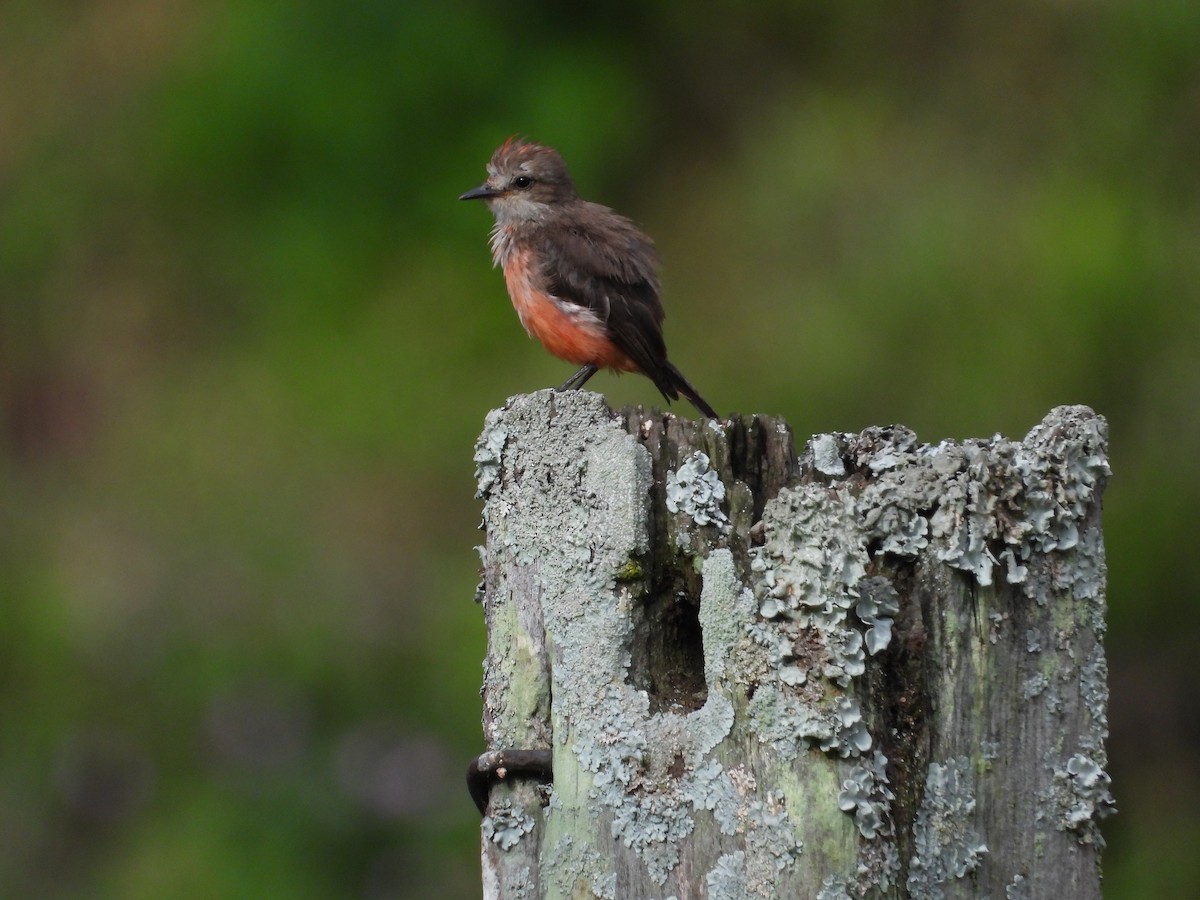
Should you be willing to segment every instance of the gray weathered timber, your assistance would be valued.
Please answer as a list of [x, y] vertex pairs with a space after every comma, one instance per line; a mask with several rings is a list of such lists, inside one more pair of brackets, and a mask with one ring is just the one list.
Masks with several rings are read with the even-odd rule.
[[485, 896], [496, 898], [608, 898], [612, 900], [887, 897], [1093, 898], [1099, 895], [1100, 818], [1114, 808], [1106, 773], [1105, 571], [1099, 507], [1107, 474], [1105, 422], [1086, 407], [1057, 407], [1025, 438], [925, 445], [904, 427], [815, 436], [797, 459], [787, 425], [766, 417], [698, 423], [637, 409], [615, 414], [592, 392], [521, 395], [490, 415], [475, 452], [486, 534], [481, 595], [490, 637], [483, 691], [487, 747], [553, 750], [553, 786], [513, 777], [492, 788], [482, 839]]

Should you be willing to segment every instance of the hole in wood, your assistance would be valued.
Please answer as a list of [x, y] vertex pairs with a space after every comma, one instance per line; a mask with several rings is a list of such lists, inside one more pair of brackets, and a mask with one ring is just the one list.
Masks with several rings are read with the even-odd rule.
[[669, 584], [648, 594], [635, 608], [629, 679], [632, 686], [647, 692], [651, 713], [670, 711], [686, 712], [702, 707], [707, 699], [707, 687], [704, 676], [703, 634], [699, 619], [700, 576], [693, 573], [691, 578], [677, 572]]

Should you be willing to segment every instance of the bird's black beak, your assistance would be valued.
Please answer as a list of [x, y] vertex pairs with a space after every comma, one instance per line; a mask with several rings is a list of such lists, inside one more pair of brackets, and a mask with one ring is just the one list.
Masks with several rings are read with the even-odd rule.
[[460, 200], [489, 199], [499, 195], [503, 192], [494, 188], [485, 183], [462, 194], [459, 198]]

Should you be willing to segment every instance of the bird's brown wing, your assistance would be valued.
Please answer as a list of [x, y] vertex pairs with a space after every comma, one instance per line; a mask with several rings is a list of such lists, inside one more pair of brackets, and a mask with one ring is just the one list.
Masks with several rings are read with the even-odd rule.
[[629, 221], [604, 207], [588, 204], [573, 221], [556, 223], [556, 227], [546, 229], [540, 254], [548, 292], [562, 301], [578, 304], [594, 312], [606, 326], [608, 336], [646, 374], [663, 390], [659, 377], [666, 364], [666, 350], [662, 334], [663, 309], [659, 298], [658, 261], [652, 242]]

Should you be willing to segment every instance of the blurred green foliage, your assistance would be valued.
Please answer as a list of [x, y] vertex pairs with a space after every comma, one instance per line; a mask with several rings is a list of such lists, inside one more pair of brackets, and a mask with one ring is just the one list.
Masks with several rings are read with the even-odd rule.
[[[1196, 896], [1200, 889], [1195, 643], [1200, 595], [1184, 564], [1198, 531], [1200, 416], [1200, 7], [1189, 0], [990, 4], [907, 3], [456, 3], [101, 0], [7, 5], [0, 11], [0, 810], [0, 894], [33, 897], [476, 897], [478, 824], [459, 773], [480, 746], [477, 693], [484, 638], [475, 585], [472, 443], [486, 412], [511, 394], [559, 383], [568, 371], [524, 338], [488, 260], [485, 211], [456, 203], [501, 139], [517, 131], [561, 148], [584, 192], [639, 219], [663, 251], [671, 356], [720, 410], [785, 414], [800, 435], [903, 421], [926, 439], [1025, 432], [1054, 404], [1086, 402], [1110, 418], [1114, 472], [1105, 515], [1110, 564], [1113, 777], [1121, 814], [1106, 824], [1109, 897]], [[613, 404], [660, 402], [645, 378], [595, 379]]]

